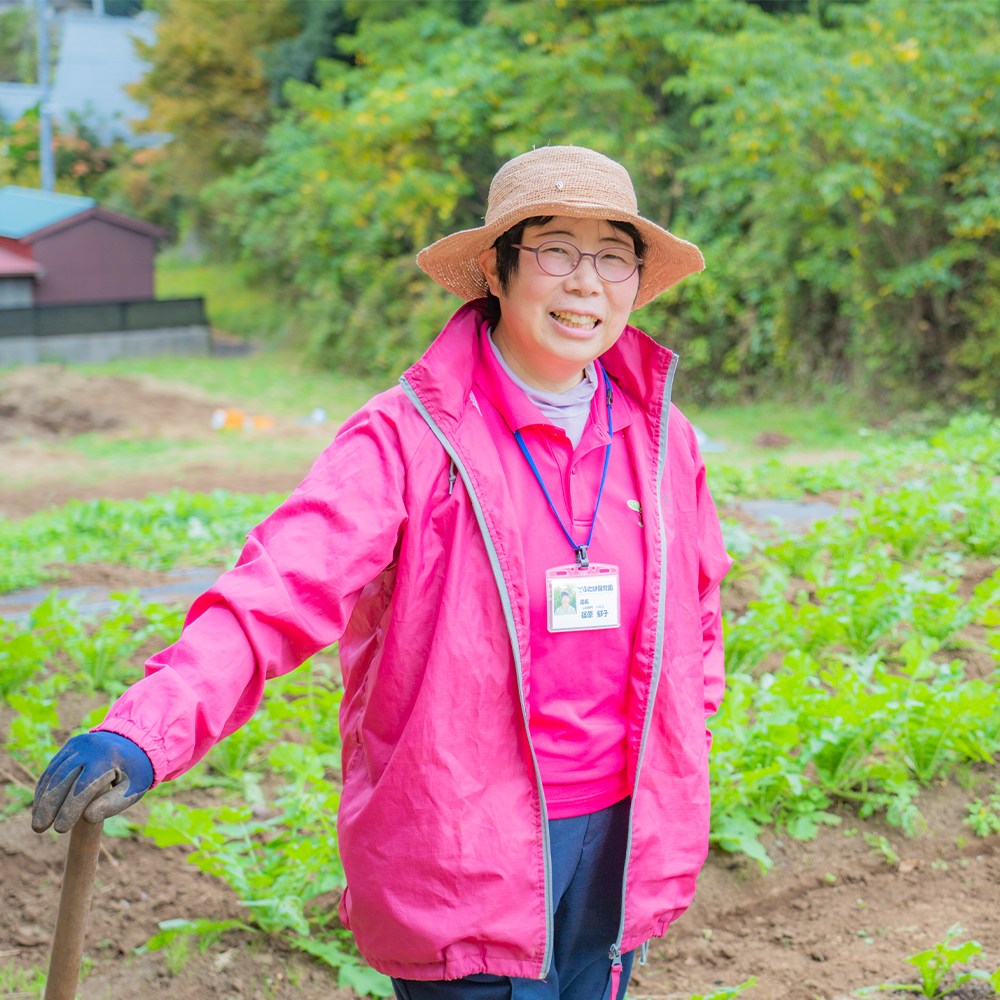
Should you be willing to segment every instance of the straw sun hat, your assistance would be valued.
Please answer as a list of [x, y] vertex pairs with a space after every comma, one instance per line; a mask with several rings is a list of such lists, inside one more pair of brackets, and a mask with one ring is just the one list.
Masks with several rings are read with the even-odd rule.
[[480, 254], [492, 246], [497, 237], [523, 219], [538, 216], [564, 216], [629, 222], [638, 229], [647, 243], [636, 307], [642, 306], [686, 276], [705, 268], [700, 249], [639, 215], [634, 187], [626, 169], [614, 160], [587, 148], [574, 146], [547, 146], [527, 152], [503, 164], [491, 182], [484, 227], [454, 233], [421, 250], [416, 263], [436, 282], [467, 301], [487, 295], [488, 287], [478, 261]]

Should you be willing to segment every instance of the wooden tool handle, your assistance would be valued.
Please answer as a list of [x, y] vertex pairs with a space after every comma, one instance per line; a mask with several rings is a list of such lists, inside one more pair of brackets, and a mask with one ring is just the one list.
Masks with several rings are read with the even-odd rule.
[[93, 824], [81, 818], [72, 829], [68, 847], [44, 1000], [75, 1000], [77, 986], [82, 959], [86, 927], [91, 902], [104, 822]]

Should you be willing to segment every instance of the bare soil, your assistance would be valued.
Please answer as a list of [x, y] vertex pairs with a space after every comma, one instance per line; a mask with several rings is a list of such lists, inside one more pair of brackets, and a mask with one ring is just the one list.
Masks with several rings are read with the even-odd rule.
[[[746, 995], [764, 1000], [842, 1000], [858, 987], [884, 982], [915, 982], [914, 971], [902, 959], [935, 943], [956, 921], [985, 948], [977, 967], [993, 970], [1000, 964], [1000, 837], [973, 838], [961, 821], [969, 794], [954, 783], [928, 791], [919, 799], [930, 832], [911, 841], [880, 822], [862, 821], [845, 811], [842, 827], [822, 831], [814, 842], [802, 844], [778, 835], [764, 838], [776, 866], [766, 875], [744, 857], [712, 852], [702, 873], [693, 907], [661, 939], [651, 942], [647, 966], [636, 966], [628, 994], [633, 1000], [677, 998], [758, 977], [758, 986]], [[246, 918], [231, 889], [187, 862], [184, 848], [157, 849], [151, 840], [137, 836], [104, 839], [116, 864], [102, 856], [89, 928], [87, 953], [94, 962], [79, 992], [80, 1000], [141, 1000], [161, 996], [187, 1000], [282, 998], [313, 1000], [354, 997], [352, 990], [338, 990], [328, 968], [276, 940], [231, 931], [200, 956], [193, 943], [183, 968], [172, 975], [162, 952], [134, 953], [156, 930], [159, 921], [180, 917]], [[0, 955], [22, 968], [44, 967], [54, 924], [66, 839], [32, 833], [25, 812], [0, 824]], [[904, 862], [891, 865], [862, 838], [865, 831], [886, 836]], [[13, 765], [5, 759], [2, 767], [13, 776]]]
[[[276, 940], [262, 941], [240, 932], [228, 933], [202, 956], [192, 939], [189, 957], [177, 974], [170, 973], [164, 952], [135, 953], [157, 930], [158, 922], [177, 917], [203, 917], [213, 919], [245, 919], [247, 914], [227, 885], [205, 875], [187, 861], [183, 847], [159, 849], [150, 840], [105, 838], [109, 853], [100, 860], [88, 929], [87, 954], [93, 963], [78, 991], [79, 1000], [143, 1000], [154, 997], [169, 997], [173, 1000], [211, 1000], [227, 998], [293, 998], [307, 1000], [356, 997], [352, 990], [338, 990], [327, 969]], [[26, 813], [0, 824], [0, 896], [4, 904], [0, 919], [0, 955], [22, 968], [47, 967], [48, 949], [55, 920], [67, 838], [32, 832]]]
[[50, 564], [45, 568], [56, 574], [46, 585], [64, 588], [103, 588], [115, 590], [162, 585], [170, 581], [170, 575], [164, 571], [145, 570], [141, 568], [101, 562], [84, 563]]
[[[776, 865], [765, 875], [747, 858], [712, 852], [701, 875], [694, 904], [661, 941], [651, 943], [649, 965], [638, 969], [630, 997], [660, 997], [700, 990], [722, 980], [727, 986], [757, 975], [758, 987], [746, 995], [774, 1000], [840, 1000], [864, 985], [917, 982], [916, 970], [902, 960], [933, 945], [958, 921], [965, 932], [957, 941], [974, 938], [984, 946], [984, 956], [976, 966], [994, 971], [1000, 964], [1000, 837], [975, 838], [962, 823], [970, 793], [950, 782], [923, 793], [918, 803], [929, 826], [926, 835], [911, 840], [879, 820], [860, 820], [849, 810], [843, 810], [841, 827], [821, 830], [814, 842], [800, 843], [773, 832], [761, 838]], [[902, 861], [891, 865], [863, 839], [865, 833], [886, 837]]]
[[[291, 492], [308, 471], [312, 459], [329, 442], [336, 426], [303, 426], [279, 417], [268, 427], [252, 431], [255, 437], [279, 440], [278, 459], [264, 465], [226, 446], [232, 442], [211, 429], [211, 415], [216, 408], [233, 406], [233, 400], [214, 396], [194, 387], [161, 384], [150, 378], [92, 377], [55, 364], [19, 368], [0, 377], [0, 516], [18, 518], [71, 499], [136, 499], [177, 487], [199, 493], [221, 488], [237, 492]], [[81, 434], [96, 434], [105, 441], [165, 440], [177, 445], [169, 460], [150, 472], [142, 458], [111, 470], [69, 446], [73, 438]], [[286, 441], [296, 446], [285, 449]]]
[[0, 378], [0, 441], [10, 441], [25, 437], [46, 440], [58, 440], [72, 435], [97, 431], [112, 432], [128, 436], [154, 436], [165, 431], [198, 431], [208, 424], [214, 407], [212, 401], [197, 390], [183, 391], [178, 387], [168, 391], [148, 381], [115, 377], [89, 377], [57, 365], [20, 367]]

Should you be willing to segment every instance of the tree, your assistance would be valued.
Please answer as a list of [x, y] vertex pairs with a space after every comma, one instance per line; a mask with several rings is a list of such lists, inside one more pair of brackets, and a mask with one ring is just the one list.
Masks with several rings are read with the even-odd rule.
[[452, 229], [478, 225], [485, 213], [489, 180], [504, 159], [547, 141], [591, 144], [623, 160], [654, 195], [645, 206], [656, 217], [670, 215], [672, 194], [653, 181], [670, 171], [677, 149], [664, 100], [654, 80], [656, 59], [664, 71], [673, 61], [661, 44], [662, 22], [656, 7], [644, 4], [579, 3], [558, 5], [496, 4], [474, 25], [465, 24], [447, 4], [413, 4], [392, 20], [363, 18], [347, 46], [356, 64], [322, 63], [319, 87], [288, 83], [289, 113], [271, 129], [267, 152], [257, 164], [214, 186], [210, 194], [219, 221], [262, 268], [285, 277], [309, 304], [315, 341], [329, 362], [379, 372], [400, 368], [418, 355], [457, 303], [412, 266], [416, 250]]
[[152, 65], [142, 81], [131, 88], [132, 95], [149, 108], [149, 116], [136, 126], [139, 132], [169, 135], [165, 156], [180, 188], [192, 193], [199, 191], [203, 185], [241, 165], [252, 163], [258, 156], [271, 119], [269, 84], [263, 54], [268, 45], [294, 34], [299, 24], [286, 0], [228, 0], [224, 2], [197, 0], [171, 0], [160, 5], [162, 15], [154, 44], [137, 43], [138, 53]]
[[35, 25], [29, 8], [19, 7], [0, 12], [0, 82], [34, 82], [37, 71]]
[[[101, 196], [108, 176], [130, 156], [130, 150], [120, 139], [104, 145], [96, 133], [81, 116], [71, 113], [67, 124], [54, 124], [53, 135], [57, 190], [68, 193]], [[9, 126], [0, 123], [0, 186], [8, 183], [28, 187], [38, 187], [40, 182], [39, 163], [39, 110], [37, 104]]]
[[778, 4], [774, 16], [755, 4], [616, 2], [490, 3], [474, 17], [446, 2], [395, 2], [361, 7], [355, 36], [339, 42], [344, 58], [319, 63], [317, 84], [289, 81], [284, 89], [290, 107], [272, 124], [262, 157], [213, 186], [208, 195], [216, 223], [261, 270], [281, 277], [298, 297], [319, 351], [331, 363], [368, 371], [397, 371], [417, 357], [457, 303], [414, 268], [415, 251], [445, 233], [481, 223], [490, 177], [503, 160], [545, 142], [590, 145], [622, 161], [633, 173], [643, 213], [703, 247], [708, 267], [640, 312], [637, 323], [682, 354], [682, 378], [707, 400], [784, 380], [790, 386], [840, 381], [903, 406], [931, 395], [951, 399], [1000, 396], [991, 359], [1000, 355], [995, 286], [1000, 267], [1000, 19], [997, 6], [969, 0], [915, 5], [889, 0], [857, 4]]
[[[707, 339], [709, 363], [730, 373], [779, 368], [791, 376], [845, 379], [905, 403], [969, 388], [979, 366], [968, 346], [988, 333], [970, 306], [990, 280], [989, 262], [1000, 252], [1000, 14], [996, 6], [970, 2], [911, 4], [888, 1], [839, 8], [833, 31], [809, 16], [783, 22], [757, 14], [735, 35], [690, 40], [691, 71], [670, 85], [691, 102], [702, 140], [681, 174], [696, 196], [690, 227], [711, 252], [715, 297], [700, 304], [697, 326]], [[741, 336], [727, 344], [719, 334], [719, 318], [728, 317]]]

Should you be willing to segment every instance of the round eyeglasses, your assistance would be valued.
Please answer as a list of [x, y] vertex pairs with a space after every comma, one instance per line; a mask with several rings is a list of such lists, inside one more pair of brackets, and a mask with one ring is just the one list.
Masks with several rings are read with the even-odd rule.
[[562, 241], [547, 241], [536, 247], [517, 244], [512, 245], [517, 249], [534, 253], [542, 272], [552, 276], [566, 276], [573, 273], [583, 258], [588, 257], [593, 259], [596, 272], [601, 279], [610, 282], [622, 282], [631, 277], [643, 261], [631, 251], [622, 247], [608, 247], [596, 253], [581, 252], [575, 245]]

